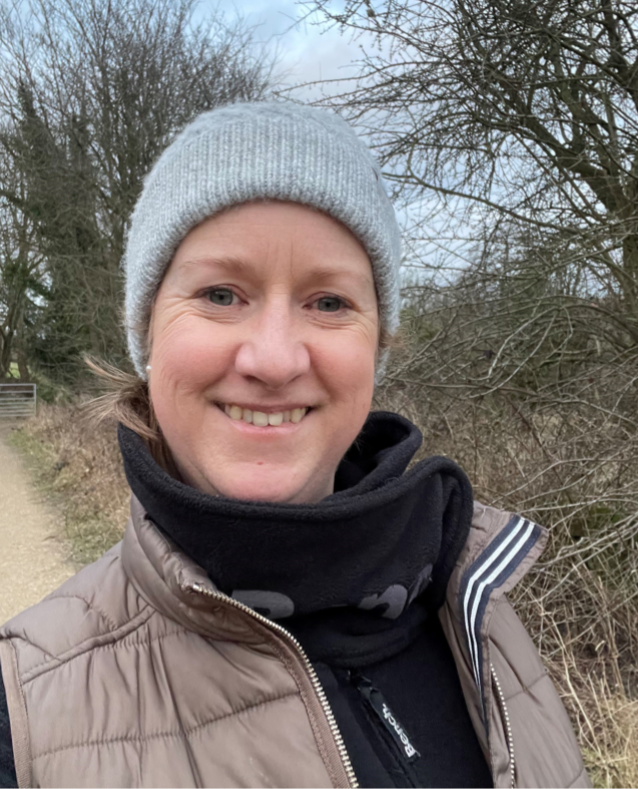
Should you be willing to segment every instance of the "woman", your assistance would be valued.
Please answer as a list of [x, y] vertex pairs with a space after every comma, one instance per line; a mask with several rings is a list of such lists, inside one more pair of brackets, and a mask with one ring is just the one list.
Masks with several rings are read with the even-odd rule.
[[202, 115], [177, 138], [152, 169], [132, 219], [125, 260], [128, 345], [140, 382], [119, 398], [119, 439], [132, 496], [131, 519], [121, 544], [1, 630], [0, 651], [5, 701], [4, 773], [23, 786], [588, 786], [588, 781], [567, 716], [526, 633], [504, 596], [538, 557], [545, 539], [543, 529], [521, 518], [473, 504], [470, 483], [454, 462], [436, 456], [407, 468], [422, 439], [416, 428], [397, 414], [369, 413], [375, 380], [398, 322], [399, 231], [376, 164], [351, 130], [335, 116], [301, 106], [264, 103], [230, 106]]

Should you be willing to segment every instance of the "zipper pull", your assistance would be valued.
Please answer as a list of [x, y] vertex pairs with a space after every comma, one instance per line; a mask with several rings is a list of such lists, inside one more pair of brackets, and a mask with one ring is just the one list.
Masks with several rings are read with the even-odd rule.
[[411, 763], [421, 756], [413, 745], [405, 729], [400, 723], [386, 702], [381, 692], [366, 678], [361, 675], [353, 675], [352, 680], [371, 710], [372, 710], [390, 735], [404, 759]]

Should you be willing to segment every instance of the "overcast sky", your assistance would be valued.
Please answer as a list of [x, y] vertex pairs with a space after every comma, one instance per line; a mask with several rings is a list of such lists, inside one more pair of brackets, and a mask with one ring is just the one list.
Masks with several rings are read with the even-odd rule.
[[[313, 19], [301, 21], [306, 12], [302, 6], [294, 0], [218, 0], [201, 0], [200, 12], [204, 13], [220, 9], [229, 21], [238, 14], [251, 26], [255, 26], [255, 41], [271, 44], [278, 50], [280, 58], [280, 69], [289, 73], [286, 81], [291, 84], [316, 81], [322, 79], [335, 79], [354, 74], [353, 62], [361, 55], [359, 45], [363, 39], [354, 42], [350, 33], [343, 35], [335, 28], [327, 30], [325, 25], [318, 26]], [[339, 4], [334, 2], [334, 8], [338, 10]]]

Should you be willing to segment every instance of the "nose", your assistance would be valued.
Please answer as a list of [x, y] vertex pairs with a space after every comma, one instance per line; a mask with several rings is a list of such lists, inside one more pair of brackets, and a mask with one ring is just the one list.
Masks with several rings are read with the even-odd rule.
[[235, 360], [236, 371], [242, 376], [260, 381], [272, 390], [279, 390], [310, 369], [310, 355], [307, 347], [299, 335], [299, 327], [295, 325], [289, 306], [279, 302], [266, 306], [256, 321], [251, 321], [248, 335], [240, 347]]

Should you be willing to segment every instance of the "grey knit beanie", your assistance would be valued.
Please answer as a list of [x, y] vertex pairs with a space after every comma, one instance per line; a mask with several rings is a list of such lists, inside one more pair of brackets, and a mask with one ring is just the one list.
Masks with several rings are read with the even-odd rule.
[[314, 206], [345, 224], [363, 244], [371, 261], [376, 286], [382, 327], [391, 334], [398, 328], [399, 291], [400, 233], [392, 205], [386, 194], [378, 166], [365, 145], [342, 119], [330, 112], [290, 103], [261, 102], [233, 104], [204, 113], [187, 126], [163, 153], [147, 177], [131, 219], [124, 259], [126, 278], [126, 323], [130, 356], [139, 375], [146, 380], [148, 330], [152, 302], [177, 247], [190, 230], [206, 218], [228, 207], [264, 197]]

